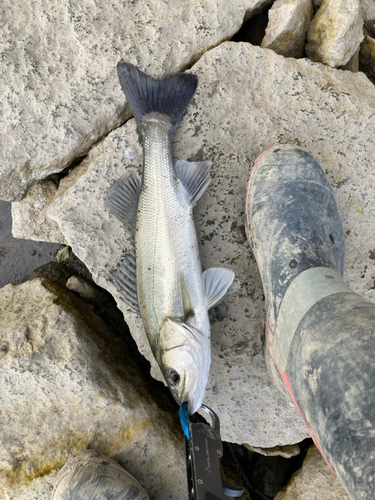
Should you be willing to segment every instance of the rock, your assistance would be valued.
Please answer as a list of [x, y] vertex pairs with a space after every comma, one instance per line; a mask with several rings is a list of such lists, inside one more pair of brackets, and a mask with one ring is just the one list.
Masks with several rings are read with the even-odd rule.
[[252, 17], [248, 20], [242, 25], [240, 30], [232, 37], [231, 41], [238, 42], [245, 42], [250, 43], [254, 45], [260, 46], [265, 34], [265, 32], [268, 22], [268, 16], [269, 8], [265, 8], [262, 12]]
[[369, 79], [375, 84], [375, 38], [371, 37], [365, 29], [365, 37], [363, 43], [361, 44], [359, 58], [359, 66], [360, 70], [364, 72]]
[[359, 46], [355, 53], [351, 58], [345, 65], [340, 67], [339, 69], [352, 71], [353, 72], [358, 72], [359, 70], [359, 58], [360, 46]]
[[294, 474], [288, 484], [275, 495], [275, 500], [350, 500], [350, 496], [335, 475], [329, 468], [316, 447], [313, 444], [308, 451], [302, 468]]
[[[81, 277], [73, 275], [67, 280], [65, 285], [68, 289], [77, 293], [86, 302], [94, 306], [95, 310], [99, 313], [108, 309], [113, 310], [112, 305], [115, 306], [115, 302], [112, 296], [105, 290], [97, 286], [94, 282]], [[117, 320], [116, 316], [110, 323], [113, 324]]]
[[281, 456], [268, 456], [249, 450], [247, 447], [229, 443], [225, 445], [224, 450], [228, 449], [236, 464], [241, 474], [245, 479], [245, 483], [252, 499], [273, 499], [277, 493], [289, 480], [294, 472], [302, 467], [303, 462], [310, 444], [313, 441], [310, 438], [295, 446], [301, 452], [298, 454], [289, 458], [285, 458]]
[[95, 286], [89, 282], [81, 278], [76, 276], [71, 276], [68, 280], [66, 284], [67, 288], [78, 293], [82, 298], [87, 300], [91, 300], [95, 299], [97, 292], [98, 287]]
[[[66, 287], [67, 282], [74, 274], [89, 281], [90, 283], [94, 283], [92, 280], [92, 276], [82, 262], [71, 252], [68, 261], [64, 262], [64, 264], [60, 264], [54, 260], [47, 263], [35, 269], [28, 277], [28, 279], [41, 278], [47, 278], [48, 280], [58, 284], [63, 287]], [[107, 292], [103, 292], [109, 297], [114, 298]]]
[[306, 54], [312, 61], [321, 62], [333, 67], [344, 66], [356, 52], [363, 38], [363, 22], [361, 6], [358, 0], [323, 0], [322, 4], [312, 21], [309, 28], [307, 38], [307, 44], [305, 48]]
[[313, 13], [313, 9], [312, 0], [276, 0], [268, 13], [269, 21], [266, 31], [266, 34], [261, 43], [261, 47], [268, 48], [285, 57], [303, 57], [304, 51], [304, 46], [307, 32]]
[[[363, 74], [337, 70], [302, 59], [286, 59], [274, 53], [247, 44], [226, 42], [205, 54], [190, 71], [200, 76], [198, 90], [175, 134], [172, 156], [192, 160], [212, 160], [212, 183], [195, 208], [195, 218], [203, 267], [226, 266], [234, 270], [242, 285], [241, 289], [227, 298], [228, 312], [223, 321], [212, 323], [212, 368], [205, 403], [216, 411], [221, 419], [223, 440], [265, 448], [300, 442], [308, 434], [303, 421], [293, 406], [275, 388], [266, 369], [262, 344], [265, 316], [261, 281], [244, 232], [246, 187], [251, 167], [258, 155], [277, 143], [295, 143], [307, 149], [320, 161], [335, 191], [346, 235], [346, 280], [353, 289], [370, 300], [375, 300], [375, 247], [373, 241], [375, 218], [373, 207], [375, 192], [372, 164], [375, 153], [375, 88]], [[55, 200], [49, 207], [46, 215], [56, 222], [76, 254], [89, 268], [96, 283], [113, 294], [141, 351], [153, 364], [153, 374], [157, 372], [140, 320], [120, 299], [120, 294], [109, 281], [110, 272], [128, 249], [127, 235], [119, 222], [107, 212], [104, 201], [108, 187], [130, 167], [140, 169], [142, 164], [142, 150], [138, 140], [134, 120], [130, 120], [92, 149], [84, 167], [77, 167], [76, 181], [59, 196], [70, 176], [62, 180]]]
[[[262, 351], [261, 337], [263, 318], [257, 312], [263, 311], [262, 289], [254, 290], [254, 280], [247, 275], [258, 276], [255, 262], [249, 262], [249, 249], [242, 226], [243, 200], [230, 197], [229, 203], [234, 204], [234, 216], [224, 215], [223, 206], [225, 194], [219, 194], [220, 188], [216, 185], [216, 193], [209, 202], [209, 208], [201, 208], [198, 213], [202, 250], [207, 249], [202, 256], [204, 266], [226, 265], [239, 271], [241, 283], [250, 280], [249, 286], [233, 294], [228, 298], [229, 312], [224, 321], [214, 323], [212, 329], [215, 368], [211, 375], [211, 381], [207, 393], [206, 404], [213, 406], [221, 419], [223, 440], [246, 442], [269, 446], [299, 441], [308, 435], [302, 420], [296, 411], [272, 385], [270, 377], [265, 367]], [[82, 175], [77, 174], [77, 181], [60, 197], [58, 192], [56, 200], [49, 208], [48, 217], [59, 221], [60, 228], [79, 258], [85, 262], [97, 283], [114, 295], [140, 351], [152, 364], [152, 373], [159, 381], [163, 378], [151, 352], [140, 318], [130, 310], [120, 299], [121, 293], [109, 282], [110, 272], [128, 249], [127, 236], [122, 226], [106, 209], [104, 203], [106, 193], [113, 182], [125, 172], [126, 165], [140, 170], [142, 163], [142, 150], [138, 140], [135, 123], [131, 120], [121, 128], [113, 132], [90, 152], [92, 162]], [[187, 149], [184, 145], [185, 140], [190, 141], [196, 127], [207, 127], [201, 111], [202, 116], [193, 122], [191, 114], [182, 120], [191, 122], [184, 139], [177, 130], [176, 141], [181, 140], [181, 158], [197, 159], [203, 142]], [[225, 171], [218, 172], [219, 166], [216, 161], [215, 177], [226, 175]], [[231, 243], [223, 247], [222, 238], [230, 237]], [[207, 132], [199, 133], [200, 141], [207, 140]], [[218, 196], [221, 201], [220, 217], [218, 220]], [[234, 263], [227, 262], [228, 251]], [[217, 227], [222, 217], [223, 229]], [[81, 209], [77, 206], [78, 191]], [[208, 107], [211, 118], [214, 111]], [[241, 265], [234, 264], [239, 258]], [[64, 189], [64, 178], [60, 188]], [[212, 229], [216, 234], [215, 238], [211, 233]], [[250, 356], [252, 363], [247, 363]], [[250, 293], [255, 295], [249, 299]]]
[[91, 448], [116, 460], [135, 476], [152, 498], [186, 498], [187, 493], [184, 446], [176, 408], [162, 395], [147, 386], [141, 373], [127, 352], [127, 346], [109, 331], [90, 306], [70, 292], [44, 279], [36, 279], [18, 286], [8, 285], [0, 290], [2, 305], [0, 351], [0, 384], [1, 426], [0, 497], [5, 500], [46, 500], [50, 498], [50, 488], [58, 471], [68, 458], [78, 451]]
[[[11, 202], [0, 201], [0, 288], [9, 283], [20, 283], [26, 279], [34, 269], [53, 259], [56, 251], [60, 248], [60, 244], [54, 244], [42, 242], [29, 241], [22, 239], [13, 238], [11, 231], [12, 227]], [[24, 212], [25, 222], [28, 220], [29, 214]], [[23, 227], [23, 233], [25, 234], [29, 231]], [[52, 220], [51, 223], [55, 224]]]
[[268, 0], [222, 0], [218, 1], [206, 0], [196, 5], [185, 2], [172, 3], [165, 1], [150, 3], [145, 0], [126, 2], [115, 0], [109, 3], [64, 0], [55, 4], [45, 0], [37, 0], [31, 5], [25, 5], [21, 10], [8, 0], [1, 19], [2, 30], [1, 94], [2, 110], [0, 144], [0, 200], [20, 200], [32, 184], [62, 170], [76, 158], [85, 154], [93, 144], [129, 118], [130, 112], [117, 79], [116, 65], [122, 58], [159, 77], [170, 75], [192, 64], [207, 50], [236, 33], [244, 20], [261, 8]]
[[251, 7], [247, 12], [244, 19], [245, 22], [249, 20], [251, 18], [260, 14], [264, 11], [264, 9], [268, 7], [272, 4], [273, 0], [253, 0], [251, 3]]
[[12, 233], [15, 238], [21, 238], [24, 233], [23, 226], [27, 218], [29, 226], [28, 235], [28, 239], [39, 241], [45, 241], [66, 244], [65, 240], [57, 224], [53, 221], [49, 219], [45, 219], [44, 212], [44, 208], [48, 206], [55, 195], [57, 190], [56, 184], [52, 181], [41, 181], [34, 184], [29, 190], [25, 199], [20, 202], [16, 202], [12, 204], [12, 213], [13, 217]]
[[59, 264], [55, 261], [51, 261], [41, 266], [33, 271], [27, 279], [32, 280], [38, 278], [46, 278], [50, 281], [57, 284], [62, 287], [66, 287], [66, 283], [72, 277], [72, 272], [64, 265]]
[[372, 0], [360, 0], [361, 2], [363, 16], [365, 28], [367, 29], [370, 35], [370, 36], [375, 37], [375, 2]]
[[300, 449], [298, 444], [282, 446], [276, 446], [272, 448], [265, 448], [253, 447], [244, 443], [243, 445], [249, 450], [262, 455], [267, 456], [280, 456], [286, 458], [290, 458], [296, 456], [300, 454]]

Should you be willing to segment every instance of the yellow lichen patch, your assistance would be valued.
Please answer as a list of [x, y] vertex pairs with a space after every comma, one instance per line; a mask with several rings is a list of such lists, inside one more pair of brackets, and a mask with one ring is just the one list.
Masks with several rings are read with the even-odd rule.
[[[0, 486], [4, 487], [13, 488], [19, 485], [28, 485], [35, 479], [45, 476], [51, 473], [54, 469], [62, 467], [69, 457], [73, 454], [91, 447], [95, 448], [99, 452], [111, 456], [122, 451], [129, 445], [131, 445], [151, 427], [152, 423], [149, 419], [143, 419], [130, 426], [123, 426], [116, 434], [116, 439], [110, 442], [108, 440], [108, 436], [102, 435], [91, 436], [87, 435], [76, 436], [68, 435], [49, 445], [49, 450], [42, 454], [34, 454], [27, 457], [20, 457], [15, 459], [13, 467], [7, 467], [2, 470], [2, 479]], [[55, 455], [51, 459], [51, 453]]]
[[142, 419], [137, 422], [133, 425], [129, 427], [125, 426], [119, 431], [118, 438], [106, 447], [104, 451], [105, 455], [112, 456], [121, 452], [124, 448], [124, 444], [132, 444], [138, 440], [139, 436], [144, 435], [145, 431], [149, 429], [152, 424], [150, 420], [146, 419]]
[[4, 474], [7, 479], [8, 486], [12, 488], [13, 487], [20, 484], [26, 484], [31, 483], [33, 479], [44, 476], [49, 474], [56, 468], [62, 467], [64, 460], [60, 458], [55, 460], [52, 462], [47, 462], [43, 463], [40, 467], [30, 470], [23, 463], [21, 468], [16, 471], [12, 469], [6, 469]]
[[[71, 454], [87, 449], [88, 436], [64, 436], [58, 441], [51, 444], [50, 448], [51, 452], [46, 452], [42, 454], [36, 454], [25, 457], [16, 458], [13, 467], [7, 467], [2, 470], [2, 485], [12, 488], [18, 485], [25, 485], [29, 484], [35, 479], [50, 474], [54, 469], [62, 467]], [[56, 455], [52, 458], [50, 457], [51, 453]]]

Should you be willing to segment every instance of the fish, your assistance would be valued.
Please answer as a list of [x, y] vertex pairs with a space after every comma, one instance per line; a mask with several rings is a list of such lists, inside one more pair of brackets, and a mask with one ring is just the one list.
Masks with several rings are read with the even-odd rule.
[[179, 405], [186, 401], [189, 414], [195, 413], [202, 405], [210, 373], [211, 355], [209, 310], [218, 305], [230, 291], [235, 279], [234, 271], [226, 268], [215, 267], [202, 271], [198, 244], [193, 216], [193, 208], [211, 181], [211, 161], [191, 162], [179, 159], [174, 165], [171, 149], [173, 135], [197, 87], [198, 79], [196, 75], [188, 73], [178, 73], [164, 80], [154, 78], [128, 62], [119, 62], [117, 69], [120, 83], [133, 114], [143, 146], [144, 163], [142, 178], [134, 168], [130, 169], [109, 188], [106, 206], [123, 224], [132, 236], [131, 249], [112, 274], [114, 283], [121, 291], [123, 300], [135, 311], [140, 314], [151, 349], [173, 397]]

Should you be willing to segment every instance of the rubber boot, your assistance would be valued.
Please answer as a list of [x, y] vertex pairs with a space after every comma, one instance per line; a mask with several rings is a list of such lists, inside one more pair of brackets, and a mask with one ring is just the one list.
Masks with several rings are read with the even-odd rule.
[[51, 497], [51, 500], [149, 500], [149, 497], [133, 476], [132, 476], [118, 464], [105, 456], [99, 456], [94, 450], [87, 450], [74, 456], [68, 460], [62, 468], [57, 477]]
[[251, 246], [259, 268], [264, 288], [267, 315], [266, 338], [266, 360], [275, 383], [293, 401], [303, 417], [312, 437], [327, 462], [340, 479], [353, 499], [375, 499], [375, 304], [366, 300], [348, 288], [342, 278], [344, 264], [345, 244], [342, 226], [332, 189], [320, 165], [308, 152], [296, 146], [284, 145], [272, 148], [258, 158], [251, 173], [247, 195], [247, 230]]

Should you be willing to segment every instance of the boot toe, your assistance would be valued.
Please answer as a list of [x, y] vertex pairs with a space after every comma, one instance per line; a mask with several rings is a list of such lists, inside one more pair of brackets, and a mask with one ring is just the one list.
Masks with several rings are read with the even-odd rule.
[[100, 456], [93, 450], [86, 450], [70, 458], [65, 464], [57, 477], [51, 497], [51, 500], [149, 500], [148, 495], [133, 476], [131, 475], [117, 463], [105, 456]]
[[345, 240], [338, 209], [331, 186], [322, 168], [310, 153], [295, 145], [280, 145], [272, 148], [261, 155], [256, 161], [251, 174], [248, 186], [246, 207], [247, 217], [247, 230], [251, 246], [260, 271], [266, 298], [266, 304], [271, 328], [274, 328], [280, 303], [289, 285], [301, 272], [313, 267], [328, 267], [336, 270], [342, 275], [344, 266], [345, 248]]

